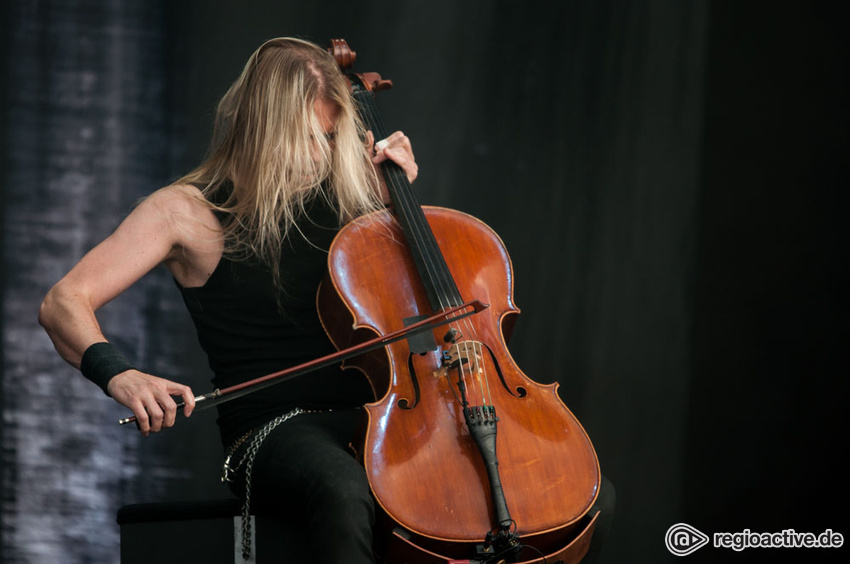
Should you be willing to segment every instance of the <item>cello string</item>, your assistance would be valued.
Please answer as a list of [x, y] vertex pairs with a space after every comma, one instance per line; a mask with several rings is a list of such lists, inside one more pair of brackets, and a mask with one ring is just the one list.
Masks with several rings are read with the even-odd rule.
[[[395, 203], [401, 208], [398, 212], [402, 213], [419, 244], [420, 255], [424, 261], [423, 266], [429, 279], [437, 291], [437, 298], [442, 309], [463, 303], [461, 297], [420, 206], [410, 185], [400, 168], [393, 168], [384, 167], [385, 181], [393, 190], [391, 194]], [[460, 380], [471, 393], [478, 396], [482, 402], [492, 403], [485, 363], [484, 385], [479, 368], [470, 373], [471, 387], [467, 382], [464, 362], [459, 362], [458, 371]], [[480, 342], [475, 337], [476, 331], [470, 320], [464, 319], [462, 323], [468, 335], [474, 338], [470, 341], [464, 341], [463, 352], [459, 343], [452, 343], [459, 359], [468, 358], [470, 342], [474, 357], [470, 365], [470, 369], [481, 367], [484, 359]], [[372, 96], [367, 92], [365, 103], [361, 102], [361, 106], [366, 112], [367, 123], [372, 126], [373, 132], [383, 138], [387, 136], [386, 129], [383, 124]]]
[[[419, 248], [423, 257], [428, 277], [439, 290], [437, 294], [441, 308], [445, 308], [447, 303], [460, 303], [459, 293], [456, 289], [450, 275], [446, 275], [447, 268], [435, 242], [428, 244], [433, 238], [433, 233], [424, 221], [424, 215], [413, 194], [409, 184], [397, 168], [385, 169], [385, 180], [392, 189], [395, 203], [399, 207], [398, 214], [403, 216], [408, 222], [415, 238], [423, 244]], [[374, 106], [371, 102], [368, 107], [370, 120], [373, 124], [375, 132], [384, 137], [386, 131]], [[460, 380], [464, 383], [465, 388], [474, 393], [478, 387], [473, 380], [473, 387], [466, 384], [465, 366], [461, 362], [458, 366]], [[465, 357], [460, 348], [467, 346], [459, 343], [452, 343], [458, 358]], [[466, 325], [467, 334], [471, 334], [472, 326]]]
[[[416, 221], [416, 216], [413, 212], [413, 207], [404, 193], [404, 184], [401, 180], [401, 174], [397, 169], [382, 167], [385, 173], [384, 178], [388, 186], [394, 188], [390, 192], [394, 202], [399, 208], [396, 213], [403, 216], [409, 227], [415, 232], [411, 234], [416, 241], [408, 241], [409, 246], [417, 241], [424, 241], [425, 232]], [[445, 287], [445, 282], [436, 278], [439, 272], [438, 265], [432, 256], [424, 252], [420, 252], [420, 257], [426, 262], [422, 265], [433, 288], [440, 289], [435, 296], [441, 309], [449, 308], [451, 303], [450, 288]], [[386, 130], [381, 121], [373, 100], [370, 95], [364, 105], [368, 113], [367, 123], [371, 124], [374, 133], [382, 137], [386, 137]], [[425, 251], [421, 246], [418, 250]]]
[[[385, 174], [385, 182], [392, 187], [391, 195], [395, 196], [394, 201], [399, 207], [398, 213], [404, 217], [413, 233], [414, 242], [428, 243], [428, 235], [434, 236], [429, 229], [421, 224], [421, 220], [425, 216], [415, 213], [417, 208], [421, 209], [413, 199], [410, 188], [400, 169], [384, 167]], [[432, 286], [438, 290], [436, 297], [440, 308], [444, 309], [453, 303], [460, 304], [460, 297], [456, 287], [452, 288], [454, 281], [448, 282], [440, 266], [439, 261], [429, 250], [429, 245], [418, 246], [421, 258], [425, 261], [423, 265]], [[371, 124], [376, 133], [386, 137], [386, 129], [383, 124], [373, 101], [370, 96], [367, 107]]]
[[[393, 188], [408, 220], [416, 231], [420, 241], [427, 244], [423, 251], [429, 264], [429, 277], [433, 280], [439, 280], [443, 293], [450, 303], [461, 304], [462, 300], [443, 256], [412, 189], [409, 183], [398, 168], [393, 168], [388, 181]], [[492, 403], [492, 397], [484, 359], [483, 346], [477, 337], [475, 327], [469, 319], [464, 319], [461, 323], [472, 338], [464, 341], [463, 345], [457, 343], [453, 345], [459, 358], [468, 358], [470, 354], [470, 344], [473, 360], [469, 364], [471, 378], [466, 379], [466, 369], [462, 361], [458, 366], [460, 379], [473, 394], [477, 393], [481, 403]], [[383, 129], [382, 134], [386, 132], [373, 100], [370, 99], [370, 113], [374, 123]], [[482, 377], [480, 367], [484, 367], [483, 382]], [[467, 380], [472, 380], [472, 386], [466, 384]], [[441, 295], [441, 306], [445, 307], [443, 303]]]
[[[384, 179], [388, 186], [394, 204], [398, 207], [397, 214], [405, 220], [412, 232], [412, 237], [418, 241], [425, 242], [429, 230], [422, 226], [414, 212], [415, 204], [405, 191], [405, 184], [398, 169], [383, 166]], [[424, 261], [422, 265], [425, 270], [425, 274], [436, 292], [437, 305], [444, 310], [453, 300], [457, 301], [458, 291], [451, 292], [452, 288], [446, 283], [445, 278], [440, 276], [441, 270], [438, 262], [432, 254], [427, 252], [427, 246], [422, 245], [418, 247], [420, 258]], [[361, 90], [363, 99], [361, 107], [365, 112], [366, 121], [373, 131], [376, 137], [386, 138], [387, 133], [376, 107], [374, 100], [370, 93]], [[409, 241], [408, 244], [416, 244], [416, 241]], [[416, 251], [411, 248], [412, 253]]]

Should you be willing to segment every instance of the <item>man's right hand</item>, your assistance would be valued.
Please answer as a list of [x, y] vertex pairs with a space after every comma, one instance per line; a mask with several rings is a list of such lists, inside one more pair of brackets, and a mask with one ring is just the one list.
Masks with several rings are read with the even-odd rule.
[[177, 404], [173, 396], [180, 396], [184, 403], [183, 414], [190, 417], [195, 405], [194, 395], [190, 387], [135, 370], [128, 370], [117, 375], [110, 380], [107, 389], [110, 396], [134, 412], [138, 428], [145, 437], [152, 432], [158, 432], [164, 428], [172, 427], [176, 421]]

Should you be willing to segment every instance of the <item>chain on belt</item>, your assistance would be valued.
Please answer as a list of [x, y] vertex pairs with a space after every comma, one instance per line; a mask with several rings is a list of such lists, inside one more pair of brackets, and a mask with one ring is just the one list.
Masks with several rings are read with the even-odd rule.
[[[250, 431], [238, 439], [228, 447], [222, 469], [221, 482], [233, 482], [236, 473], [244, 464], [245, 482], [245, 495], [242, 505], [241, 517], [242, 549], [243, 559], [248, 560], [251, 550], [251, 536], [252, 530], [250, 516], [251, 482], [254, 460], [260, 447], [267, 437], [276, 427], [300, 414], [309, 412], [297, 407], [289, 412], [273, 419], [260, 428]], [[246, 450], [234, 464], [233, 459], [238, 450], [251, 438]]]

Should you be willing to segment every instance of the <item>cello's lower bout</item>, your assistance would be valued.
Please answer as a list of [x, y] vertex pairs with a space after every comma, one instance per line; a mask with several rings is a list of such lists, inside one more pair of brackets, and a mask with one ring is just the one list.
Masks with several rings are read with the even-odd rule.
[[[433, 545], [426, 539], [418, 538], [397, 527], [381, 537], [385, 542], [375, 547], [379, 562], [386, 564], [445, 564], [452, 559], [465, 559], [479, 549], [480, 545], [472, 545], [465, 543]], [[523, 546], [532, 548], [524, 548], [519, 552], [517, 564], [539, 563], [541, 554], [545, 556], [545, 562], [558, 562], [562, 564], [579, 564], [588, 551], [599, 513], [587, 515], [571, 529], [560, 531], [558, 535], [552, 534], [531, 539], [521, 539]]]
[[[490, 402], [498, 412], [497, 457], [506, 503], [521, 541], [545, 552], [559, 548], [573, 535], [595, 499], [599, 483], [599, 468], [593, 447], [580, 424], [557, 396], [556, 385], [541, 385], [527, 378], [514, 363], [504, 341], [502, 322], [518, 312], [512, 301], [512, 274], [510, 260], [498, 236], [478, 220], [452, 210], [425, 208], [426, 217], [462, 297], [492, 304], [488, 310], [469, 318], [463, 329], [464, 336], [484, 344], [490, 351], [479, 358], [484, 372], [490, 375]], [[445, 373], [440, 352], [411, 355], [405, 340], [357, 361], [357, 367], [367, 373], [379, 400], [367, 406], [368, 418], [361, 455], [388, 536], [397, 526], [425, 550], [458, 558], [470, 558], [469, 548], [481, 543], [487, 533], [496, 527], [487, 476], [482, 459], [469, 435], [453, 378], [438, 376]], [[359, 219], [342, 230], [331, 248], [329, 278], [320, 290], [319, 307], [324, 326], [336, 347], [345, 347], [375, 333], [384, 334], [402, 327], [404, 318], [431, 313], [429, 305], [404, 239], [389, 215], [382, 212]], [[434, 336], [441, 343], [445, 328]]]

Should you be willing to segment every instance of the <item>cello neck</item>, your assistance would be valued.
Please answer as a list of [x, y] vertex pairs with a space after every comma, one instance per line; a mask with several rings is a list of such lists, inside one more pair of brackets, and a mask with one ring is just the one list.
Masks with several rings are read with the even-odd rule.
[[[395, 216], [404, 234], [431, 307], [434, 312], [462, 304], [463, 300], [417, 198], [402, 168], [392, 161], [385, 161], [381, 166]], [[385, 139], [389, 134], [381, 120], [372, 94], [363, 84], [355, 74], [352, 83], [352, 92], [358, 106], [363, 121], [377, 139]]]

